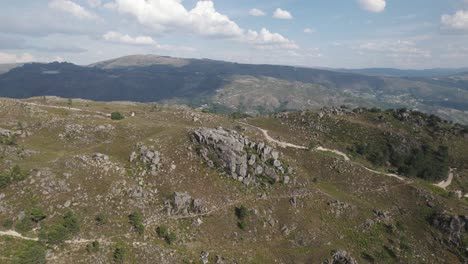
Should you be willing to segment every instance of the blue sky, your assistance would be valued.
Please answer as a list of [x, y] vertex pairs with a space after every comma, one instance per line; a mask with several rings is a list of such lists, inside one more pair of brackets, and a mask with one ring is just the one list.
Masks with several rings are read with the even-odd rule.
[[468, 0], [238, 0], [234, 1], [222, 0], [55, 0], [2, 0], [0, 4], [0, 63], [8, 63], [34, 61], [69, 61], [80, 65], [131, 54], [156, 54], [183, 57], [218, 59], [246, 63], [262, 63], [341, 68], [387, 67], [410, 68], [468, 67]]

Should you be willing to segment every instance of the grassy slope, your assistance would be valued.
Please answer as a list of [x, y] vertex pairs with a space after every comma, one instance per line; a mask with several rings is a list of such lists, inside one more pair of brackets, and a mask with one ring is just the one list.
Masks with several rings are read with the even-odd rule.
[[[128, 116], [130, 111], [136, 111], [137, 115], [117, 122], [98, 115], [58, 109], [27, 107], [11, 100], [1, 100], [0, 128], [13, 128], [19, 120], [32, 135], [18, 141], [18, 149], [39, 150], [40, 154], [22, 158], [14, 152], [3, 154], [2, 165], [9, 161], [29, 170], [51, 171], [50, 175], [35, 173], [23, 182], [15, 183], [0, 191], [6, 196], [1, 200], [0, 223], [9, 218], [15, 221], [21, 210], [36, 206], [44, 208], [48, 217], [38, 226], [39, 230], [48, 227], [67, 211], [63, 206], [67, 200], [72, 201], [71, 209], [79, 216], [81, 226], [80, 239], [104, 239], [100, 253], [90, 254], [85, 251], [86, 244], [67, 244], [51, 250], [54, 263], [87, 263], [100, 260], [106, 262], [112, 258], [112, 251], [117, 243], [125, 243], [129, 253], [127, 259], [128, 263], [179, 263], [198, 260], [201, 251], [210, 251], [210, 258], [217, 255], [243, 263], [316, 263], [328, 257], [331, 250], [340, 248], [348, 250], [362, 263], [362, 253], [370, 254], [380, 263], [391, 263], [397, 261], [383, 248], [406, 248], [398, 257], [398, 262], [427, 263], [456, 263], [461, 261], [431, 236], [439, 234], [427, 225], [425, 218], [433, 210], [425, 206], [424, 193], [434, 195], [436, 204], [463, 213], [465, 204], [423, 183], [405, 185], [391, 178], [374, 174], [324, 153], [281, 148], [285, 160], [296, 169], [294, 184], [286, 185], [279, 184], [264, 190], [251, 189], [219, 175], [217, 171], [207, 168], [190, 148], [189, 131], [199, 126], [216, 127], [233, 127], [237, 125], [233, 120], [220, 116], [198, 113], [201, 123], [192, 121], [190, 109], [159, 107], [155, 112], [150, 105], [126, 103], [98, 103], [74, 100], [74, 107], [105, 112], [120, 111]], [[339, 142], [347, 135], [313, 135], [308, 131], [273, 118], [260, 118], [248, 121], [269, 130], [272, 136], [292, 143], [306, 144], [312, 140], [319, 141], [330, 147], [347, 148]], [[200, 217], [204, 223], [198, 228], [191, 225], [196, 218], [178, 219], [168, 218], [164, 211], [164, 202], [173, 191], [187, 191], [195, 198], [204, 199], [214, 211], [210, 216]], [[135, 166], [127, 161], [137, 141], [153, 146], [162, 153], [163, 165], [157, 176], [139, 176], [134, 174]], [[89, 156], [96, 152], [107, 154], [116, 167], [122, 168], [122, 173], [112, 169], [106, 173], [102, 168], [84, 165], [76, 156], [81, 155]], [[381, 223], [364, 232], [362, 227], [366, 219], [374, 219], [373, 208], [391, 212], [392, 224], [399, 227], [391, 231]], [[137, 235], [128, 223], [127, 215], [136, 209], [142, 211], [147, 223], [144, 237]], [[1, 242], [6, 263], [24, 247], [23, 242], [2, 237]], [[163, 223], [177, 234], [179, 240], [173, 245], [167, 245], [156, 236], [155, 228]], [[245, 232], [237, 228], [234, 208], [242, 204], [252, 210]], [[87, 130], [63, 141], [59, 137], [66, 124], [80, 124]], [[353, 206], [337, 218], [327, 203], [336, 199]], [[108, 216], [108, 224], [96, 226], [94, 219], [99, 212]], [[144, 199], [132, 196], [131, 188], [142, 186], [146, 194]], [[261, 134], [252, 127], [244, 132], [253, 139], [264, 140]], [[96, 126], [109, 124], [115, 128], [110, 132], [95, 131]], [[297, 209], [290, 206], [289, 199], [294, 195], [300, 195]], [[52, 99], [47, 103], [66, 106], [66, 100]], [[355, 119], [349, 122], [374, 126], [366, 120]], [[290, 233], [281, 232], [282, 226], [287, 226]], [[259, 199], [263, 192], [267, 193], [267, 199]], [[461, 178], [457, 184], [466, 184]], [[28, 234], [33, 236], [38, 234], [34, 231]]]

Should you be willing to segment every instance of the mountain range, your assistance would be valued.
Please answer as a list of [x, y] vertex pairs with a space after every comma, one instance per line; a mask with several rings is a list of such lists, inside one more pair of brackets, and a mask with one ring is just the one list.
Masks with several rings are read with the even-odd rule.
[[251, 115], [264, 114], [288, 110], [318, 109], [324, 106], [335, 106], [346, 105], [350, 107], [407, 108], [419, 110], [461, 123], [468, 123], [468, 74], [464, 73], [464, 69], [438, 69], [422, 71], [410, 71], [390, 69], [334, 70], [272, 65], [253, 65], [203, 59], [188, 59], [151, 55], [133, 55], [83, 66], [67, 63], [30, 63], [0, 67], [0, 97], [27, 98], [35, 96], [55, 96], [103, 101], [125, 101], [181, 103], [196, 107], [203, 106], [210, 111], [221, 112], [243, 112]]

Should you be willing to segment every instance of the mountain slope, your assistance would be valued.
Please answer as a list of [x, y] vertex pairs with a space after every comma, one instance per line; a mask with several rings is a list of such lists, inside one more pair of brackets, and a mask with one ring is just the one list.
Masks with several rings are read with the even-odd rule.
[[[0, 96], [23, 98], [34, 96], [51, 95], [106, 101], [114, 101], [118, 100], [146, 102], [174, 101], [186, 103], [194, 106], [219, 104], [227, 111], [245, 110], [252, 114], [280, 109], [300, 110], [304, 109], [319, 108], [330, 103], [334, 105], [343, 103], [353, 107], [359, 106], [388, 108], [403, 107], [415, 108], [432, 114], [436, 114], [458, 122], [468, 122], [468, 90], [455, 88], [451, 82], [436, 82], [432, 79], [418, 78], [402, 78], [369, 76], [351, 73], [297, 67], [266, 65], [251, 65], [209, 60], [182, 59], [145, 55], [125, 57], [92, 65], [92, 67], [83, 67], [67, 63], [27, 64], [0, 75]], [[252, 98], [246, 102], [233, 98], [233, 94], [240, 94], [250, 90], [252, 78], [255, 78], [255, 84], [262, 88], [264, 99]]]

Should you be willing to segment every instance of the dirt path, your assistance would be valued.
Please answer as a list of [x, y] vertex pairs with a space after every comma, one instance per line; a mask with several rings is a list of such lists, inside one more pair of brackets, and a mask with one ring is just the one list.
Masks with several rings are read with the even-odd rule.
[[57, 106], [40, 104], [28, 102], [21, 102], [24, 104], [32, 106], [40, 107], [44, 107], [56, 109], [62, 109], [67, 110], [80, 112], [84, 112], [93, 113], [105, 116], [107, 117], [111, 115], [103, 112], [88, 110], [81, 109], [77, 108], [67, 107]]
[[0, 236], [7, 236], [16, 238], [26, 240], [34, 241], [38, 241], [38, 238], [34, 238], [26, 237], [17, 232], [12, 230], [7, 230], [9, 231], [0, 231]]
[[436, 184], [434, 184], [434, 185], [443, 189], [445, 189], [450, 186], [453, 180], [454, 175], [453, 170], [451, 167], [447, 179]]
[[[280, 146], [284, 148], [289, 147], [299, 149], [307, 150], [309, 148], [302, 146], [296, 145], [289, 143], [276, 140], [269, 136], [268, 131], [259, 127], [246, 123], [242, 122], [238, 122], [238, 123], [252, 127], [257, 129], [261, 131], [265, 137], [268, 142], [273, 143]], [[373, 170], [359, 163], [353, 162], [355, 164], [362, 167], [366, 170], [370, 172], [395, 178], [401, 181], [409, 181], [406, 179], [396, 174], [392, 174], [380, 172], [375, 170]], [[345, 161], [347, 161], [352, 162], [348, 155], [338, 150], [330, 149], [319, 146], [320, 147], [318, 147], [314, 149], [318, 151], [331, 152], [339, 156], [343, 157]]]
[[257, 129], [262, 132], [264, 136], [267, 140], [268, 141], [277, 145], [283, 148], [291, 147], [292, 148], [307, 150], [308, 148], [304, 146], [301, 146], [285, 142], [279, 141], [269, 136], [268, 131], [259, 127], [246, 123], [242, 122], [238, 122], [238, 123], [252, 127]]
[[350, 161], [350, 158], [344, 153], [337, 150], [335, 150], [324, 148], [320, 146], [315, 149], [319, 151], [331, 152], [343, 157], [345, 161]]

